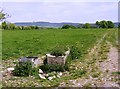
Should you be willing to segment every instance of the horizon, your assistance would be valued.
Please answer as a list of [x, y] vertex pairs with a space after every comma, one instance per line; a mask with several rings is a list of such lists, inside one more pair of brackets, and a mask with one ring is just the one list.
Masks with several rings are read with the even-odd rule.
[[[16, 23], [34, 23], [41, 22], [45, 23], [43, 22], [52, 23], [74, 23], [85, 24], [86, 23], [95, 24], [97, 22], [83, 22], [85, 23], [81, 22], [56, 22], [44, 21], [40, 21], [34, 22], [36, 21], [32, 22], [28, 22], [30, 21], [26, 22], [13, 22]], [[115, 23], [119, 23], [119, 21], [115, 21], [117, 22], [112, 22]], [[109, 20], [107, 20], [107, 21], [111, 21]], [[97, 21], [98, 21], [98, 20], [97, 19]], [[101, 19], [101, 21], [102, 21], [102, 20]], [[106, 20], [105, 20], [105, 21], [106, 21]]]
[[3, 10], [4, 8], [4, 12], [9, 14], [12, 17], [7, 18], [6, 20], [13, 23], [26, 22], [42, 22], [59, 23], [69, 22], [72, 23], [96, 23], [94, 22], [104, 20], [108, 21], [109, 20], [113, 22], [118, 22], [118, 2], [3, 2], [1, 3]]

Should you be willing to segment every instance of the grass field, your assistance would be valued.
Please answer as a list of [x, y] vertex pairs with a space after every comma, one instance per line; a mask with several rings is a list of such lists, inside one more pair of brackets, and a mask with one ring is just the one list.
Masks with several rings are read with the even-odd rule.
[[22, 56], [38, 56], [43, 55], [47, 53], [54, 47], [58, 45], [70, 47], [72, 45], [78, 45], [80, 48], [82, 52], [84, 52], [89, 48], [93, 46], [104, 34], [108, 32], [106, 29], [96, 29], [98, 30], [92, 29], [94, 30], [89, 29], [85, 30], [86, 29], [72, 29], [68, 30], [54, 29], [48, 29], [44, 30], [14, 30], [16, 31], [12, 30], [13, 31], [6, 30], [2, 31], [2, 50], [2, 59], [9, 59], [18, 58]]
[[[60, 85], [60, 83], [64, 82], [65, 83], [69, 85], [71, 85], [71, 83], [69, 83], [69, 80], [80, 78], [86, 78], [86, 79], [90, 76], [96, 77], [101, 79], [101, 73], [98, 69], [98, 66], [95, 64], [99, 61], [102, 61], [106, 59], [107, 59], [107, 54], [109, 51], [109, 45], [105, 42], [109, 41], [112, 45], [117, 47], [118, 46], [116, 41], [117, 41], [118, 34], [118, 30], [116, 29], [65, 29], [67, 30], [59, 29], [47, 29], [43, 30], [3, 30], [2, 33], [2, 54], [3, 64], [5, 68], [10, 67], [12, 67], [13, 63], [14, 60], [9, 60], [12, 59], [16, 59], [21, 57], [22, 56], [40, 56], [45, 55], [45, 54], [50, 52], [51, 49], [58, 45], [63, 46], [72, 47], [70, 46], [74, 45], [80, 48], [81, 53], [82, 51], [82, 56], [79, 58], [84, 60], [74, 60], [69, 64], [70, 70], [66, 72], [63, 72], [63, 76], [60, 78], [56, 78], [51, 81], [47, 80], [48, 79], [44, 80], [39, 78], [25, 77], [14, 77], [14, 76], [9, 79], [5, 78], [3, 81], [3, 86], [12, 86], [17, 87], [15, 86], [26, 87], [32, 87], [39, 86], [52, 87]], [[93, 51], [90, 49], [95, 49], [91, 54], [93, 55], [89, 55], [88, 51], [89, 52]], [[55, 72], [51, 72], [52, 75]], [[85, 73], [82, 71], [83, 69], [85, 72]], [[97, 46], [96, 49], [94, 47]], [[98, 45], [96, 44], [101, 43]]]

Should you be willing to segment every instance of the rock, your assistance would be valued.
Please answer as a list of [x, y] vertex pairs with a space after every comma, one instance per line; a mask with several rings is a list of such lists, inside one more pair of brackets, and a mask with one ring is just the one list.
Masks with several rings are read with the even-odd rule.
[[25, 62], [30, 61], [31, 62], [33, 66], [37, 67], [43, 64], [43, 60], [41, 58], [37, 57], [21, 57], [23, 58], [19, 58], [18, 61], [21, 62]]
[[11, 75], [14, 69], [15, 68], [7, 68], [7, 72], [10, 76]]
[[39, 70], [39, 73], [42, 74], [43, 74], [43, 72], [40, 68]]
[[46, 74], [46, 77], [50, 76], [48, 75], [50, 74]]
[[53, 78], [56, 78], [56, 76], [53, 76]]
[[3, 76], [12, 76], [13, 74], [13, 72], [14, 68], [7, 68], [6, 70], [2, 71], [1, 72]]
[[80, 87], [82, 87], [82, 85], [80, 83], [76, 84]]
[[57, 75], [58, 78], [61, 78], [59, 77], [61, 76]]
[[43, 59], [44, 59], [47, 57], [45, 56], [40, 57]]
[[53, 71], [54, 74], [57, 74], [55, 73], [57, 72]]
[[43, 60], [41, 58], [37, 58], [34, 62], [34, 65], [37, 67], [43, 64]]
[[13, 68], [7, 68], [7, 71], [13, 71], [15, 69]]
[[1, 71], [1, 73], [4, 73], [4, 71]]
[[65, 52], [66, 55], [69, 55], [70, 53], [69, 49], [68, 51]]
[[47, 79], [41, 74], [39, 74], [39, 77], [42, 79]]
[[52, 77], [48, 77], [48, 80], [52, 80], [54, 78]]
[[62, 76], [62, 73], [60, 71], [59, 76]]

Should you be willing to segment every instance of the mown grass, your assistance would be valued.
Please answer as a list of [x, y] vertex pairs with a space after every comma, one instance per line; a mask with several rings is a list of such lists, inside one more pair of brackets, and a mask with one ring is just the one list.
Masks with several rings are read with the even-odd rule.
[[38, 56], [43, 55], [49, 52], [50, 52], [51, 49], [58, 45], [60, 45], [70, 47], [72, 45], [78, 45], [81, 49], [81, 51], [85, 51], [93, 45], [97, 40], [98, 39], [102, 37], [102, 35], [107, 31], [102, 29], [97, 30], [93, 30], [89, 29], [88, 30], [80, 29], [72, 29], [68, 30], [58, 29], [46, 29], [44, 30], [10, 30], [2, 31], [2, 47], [3, 45], [2, 52], [2, 59], [7, 59], [18, 58], [22, 56]]

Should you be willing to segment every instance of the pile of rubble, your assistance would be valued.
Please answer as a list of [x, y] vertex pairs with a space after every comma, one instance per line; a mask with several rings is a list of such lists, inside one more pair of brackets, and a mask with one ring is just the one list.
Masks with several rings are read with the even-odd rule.
[[48, 72], [48, 74], [45, 74], [40, 68], [39, 70], [39, 77], [42, 79], [46, 79], [51, 80], [56, 78], [60, 78], [62, 76], [62, 72], [54, 72], [56, 71], [52, 72], [55, 74], [51, 76]]
[[[51, 80], [57, 78], [59, 78], [63, 75], [62, 72], [55, 72], [54, 70], [53, 74], [54, 72], [54, 75], [50, 75], [50, 73], [46, 74], [47, 73], [44, 73], [40, 68], [38, 72], [39, 72], [38, 76], [39, 74], [40, 79], [46, 79]], [[6, 70], [2, 71], [1, 71], [3, 76], [13, 76], [13, 72], [14, 68], [7, 68]]]

